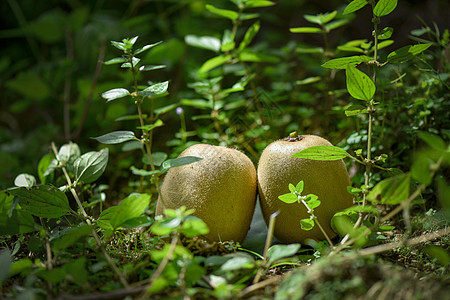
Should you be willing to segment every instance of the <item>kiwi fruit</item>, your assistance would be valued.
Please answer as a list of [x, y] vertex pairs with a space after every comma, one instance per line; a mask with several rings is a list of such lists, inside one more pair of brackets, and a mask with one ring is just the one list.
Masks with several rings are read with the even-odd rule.
[[289, 186], [290, 182], [295, 185], [302, 180], [304, 181], [303, 195], [314, 194], [318, 196], [322, 204], [313, 211], [329, 237], [333, 238], [336, 234], [331, 227], [331, 220], [334, 214], [352, 205], [352, 196], [348, 193], [347, 188], [351, 183], [343, 160], [329, 161], [319, 161], [292, 157], [290, 156], [312, 146], [326, 145], [333, 146], [330, 142], [320, 136], [308, 135], [299, 136], [295, 133], [286, 139], [273, 142], [264, 149], [258, 164], [258, 187], [260, 198], [260, 204], [265, 222], [268, 224], [271, 214], [279, 210], [280, 212], [276, 219], [274, 233], [275, 237], [282, 242], [289, 243], [306, 243], [309, 238], [317, 241], [324, 240], [324, 236], [316, 224], [312, 230], [306, 231], [301, 229], [300, 220], [310, 217], [305, 206], [299, 203], [286, 204], [277, 197], [289, 192]]
[[242, 242], [247, 235], [255, 208], [257, 185], [256, 169], [251, 160], [243, 153], [235, 149], [222, 146], [215, 146], [207, 144], [195, 144], [182, 152], [179, 157], [193, 156], [202, 158], [202, 160], [182, 166], [172, 167], [165, 176], [156, 208], [156, 215], [162, 215], [165, 209], [175, 209], [184, 205], [189, 209], [195, 209], [193, 215], [200, 218], [208, 225], [210, 232], [203, 237], [210, 241], [229, 241]]

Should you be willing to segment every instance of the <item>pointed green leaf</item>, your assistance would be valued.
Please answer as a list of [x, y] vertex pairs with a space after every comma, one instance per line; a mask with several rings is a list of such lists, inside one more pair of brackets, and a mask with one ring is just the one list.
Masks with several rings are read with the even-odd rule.
[[130, 93], [128, 90], [121, 88], [116, 88], [103, 93], [101, 95], [107, 102], [124, 97], [130, 95]]
[[350, 21], [347, 19], [340, 19], [342, 20], [337, 20], [332, 22], [325, 25], [325, 29], [328, 31], [330, 31], [345, 25]]
[[168, 89], [169, 81], [165, 81], [157, 84], [152, 85], [149, 87], [139, 92], [139, 94], [145, 97], [150, 96], [160, 95], [166, 93]]
[[217, 38], [209, 36], [204, 36], [188, 35], [185, 37], [185, 41], [188, 45], [213, 51], [215, 52], [219, 52], [221, 47], [221, 41]]
[[346, 69], [348, 64], [349, 65], [357, 65], [361, 63], [370, 61], [372, 58], [367, 56], [361, 55], [363, 56], [353, 56], [334, 59], [328, 61], [322, 65], [322, 67], [334, 69]]
[[317, 27], [297, 27], [295, 28], [290, 28], [290, 32], [295, 33], [322, 33], [322, 29]]
[[431, 183], [432, 179], [432, 173], [431, 175], [430, 165], [434, 163], [429, 157], [423, 153], [419, 153], [414, 159], [413, 166], [412, 164], [411, 170], [411, 174], [412, 178], [423, 184], [428, 185]]
[[432, 148], [439, 151], [443, 151], [446, 149], [446, 145], [442, 138], [437, 135], [428, 132], [420, 131], [419, 130], [418, 135], [418, 136], [424, 141]]
[[283, 201], [284, 202], [289, 204], [297, 202], [298, 198], [295, 194], [291, 193], [289, 193], [282, 195], [278, 196], [279, 200]]
[[144, 65], [139, 68], [139, 71], [150, 71], [155, 70], [162, 69], [166, 68], [166, 65]]
[[289, 189], [291, 193], [294, 193], [296, 190], [294, 185], [293, 184], [289, 184]]
[[368, 101], [372, 99], [375, 93], [376, 88], [374, 82], [364, 73], [360, 71], [353, 65], [348, 65], [346, 72], [347, 89], [351, 96], [357, 99], [362, 100]]
[[182, 232], [185, 236], [190, 237], [192, 237], [206, 234], [210, 232], [210, 231], [206, 223], [199, 218], [194, 216], [188, 216], [185, 220], [182, 225]]
[[38, 176], [41, 182], [41, 184], [45, 184], [48, 182], [46, 181], [51, 181], [53, 177], [52, 172], [49, 172], [49, 174], [46, 174], [52, 162], [55, 158], [55, 156], [53, 153], [49, 153], [45, 155], [44, 155], [39, 162], [38, 167]]
[[184, 156], [186, 157], [182, 157], [173, 159], [166, 160], [163, 164], [162, 169], [167, 170], [173, 167], [175, 167], [193, 163], [198, 161], [202, 160], [202, 158], [191, 156]]
[[118, 57], [111, 59], [103, 63], [106, 65], [110, 65], [115, 64], [122, 63], [126, 62], [126, 59], [123, 57]]
[[369, 3], [368, 2], [367, 0], [354, 0], [348, 4], [345, 9], [343, 13], [345, 15], [357, 11], [362, 8]]
[[393, 11], [396, 8], [398, 0], [379, 0], [375, 6], [373, 10], [374, 15], [380, 17], [387, 15]]
[[91, 183], [98, 179], [103, 173], [106, 167], [108, 160], [109, 152], [107, 147], [97, 152], [89, 152], [83, 155], [78, 159], [74, 163], [74, 171], [77, 181], [82, 181], [86, 183]]
[[138, 49], [134, 51], [134, 55], [136, 55], [148, 50], [162, 43], [162, 41], [159, 41], [159, 42], [152, 44], [146, 45], [141, 48]]
[[411, 175], [409, 172], [404, 174], [398, 175], [385, 179], [377, 184], [369, 193], [367, 196], [367, 200], [376, 203], [381, 203], [385, 204], [394, 205], [399, 204], [404, 201], [409, 197], [409, 192]]
[[130, 62], [126, 62], [121, 65], [121, 68], [131, 68], [132, 66], [135, 67], [140, 61], [140, 59], [136, 57], [134, 57], [133, 56], [131, 64]]
[[321, 146], [315, 146], [307, 148], [291, 156], [292, 157], [324, 161], [332, 161], [341, 159], [347, 157], [351, 158], [353, 157], [343, 149], [335, 146], [319, 145]]
[[130, 131], [113, 131], [115, 132], [108, 133], [98, 137], [92, 137], [92, 139], [94, 139], [101, 143], [106, 144], [117, 144], [122, 143], [126, 141], [134, 140], [138, 139], [135, 136], [134, 132]]
[[327, 23], [331, 21], [336, 17], [337, 13], [337, 11], [333, 11], [333, 12], [323, 14], [313, 15], [306, 15], [305, 13], [304, 17], [307, 21], [315, 24], [322, 25]]
[[19, 203], [23, 210], [28, 212], [33, 215], [45, 218], [58, 218], [66, 214], [71, 211], [68, 200], [65, 194], [55, 187], [47, 185], [42, 185], [30, 188], [19, 188], [6, 191], [6, 193], [18, 197]]
[[231, 10], [222, 9], [214, 7], [213, 5], [207, 4], [206, 7], [206, 9], [212, 13], [213, 13], [222, 17], [227, 18], [232, 20], [236, 20], [239, 16], [240, 15], [236, 12]]
[[299, 194], [301, 194], [302, 193], [304, 188], [304, 184], [303, 180], [299, 182], [298, 183], [295, 188], [296, 192]]
[[315, 224], [314, 220], [308, 219], [301, 219], [300, 221], [300, 225], [302, 230], [308, 231], [313, 229]]
[[352, 105], [345, 110], [345, 114], [346, 116], [350, 116], [357, 115], [363, 113], [368, 113], [366, 107], [361, 105]]
[[150, 202], [150, 195], [146, 194], [132, 194], [126, 198], [118, 205], [118, 209], [114, 211], [114, 212], [110, 219], [111, 224], [115, 230], [120, 227], [126, 221], [140, 216], [148, 206]]
[[240, 45], [239, 44], [239, 49], [242, 50], [248, 46], [251, 42], [260, 29], [260, 25], [259, 21], [257, 21], [251, 26], [250, 26], [245, 35]]
[[432, 45], [432, 43], [428, 43], [426, 44], [422, 44], [405, 46], [390, 53], [387, 58], [388, 62], [393, 63], [401, 63], [405, 62], [409, 60], [415, 56], [421, 53], [427, 49]]
[[394, 29], [391, 27], [385, 27], [384, 29], [379, 32], [378, 33], [377, 38], [381, 40], [388, 39], [392, 36]]
[[231, 60], [232, 56], [230, 55], [219, 55], [208, 60], [202, 65], [198, 72], [201, 73], [205, 73], [217, 67], [222, 65], [227, 62]]
[[275, 63], [279, 62], [279, 58], [277, 57], [264, 54], [251, 52], [249, 49], [246, 49], [239, 54], [239, 58], [241, 61], [248, 62], [266, 62]]
[[301, 245], [299, 244], [291, 244], [287, 245], [274, 245], [270, 247], [267, 253], [267, 257], [270, 263], [272, 263], [277, 260], [284, 258], [290, 257], [295, 255], [301, 247]]
[[137, 127], [137, 129], [139, 129], [147, 131], [147, 132], [153, 130], [155, 128], [163, 126], [164, 124], [162, 120], [158, 119], [159, 120], [156, 120], [154, 124], [151, 124], [144, 126]]
[[275, 5], [275, 3], [271, 1], [265, 0], [248, 0], [243, 3], [244, 4], [246, 8], [251, 8], [266, 7]]

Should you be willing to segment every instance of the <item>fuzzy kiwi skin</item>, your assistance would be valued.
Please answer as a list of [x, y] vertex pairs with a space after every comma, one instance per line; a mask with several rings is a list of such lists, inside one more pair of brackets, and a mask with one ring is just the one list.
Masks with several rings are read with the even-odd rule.
[[324, 236], [317, 225], [310, 231], [301, 230], [300, 220], [310, 217], [304, 205], [297, 203], [287, 204], [278, 199], [280, 195], [289, 193], [288, 183], [296, 185], [299, 181], [304, 180], [303, 195], [314, 194], [318, 196], [322, 204], [313, 211], [330, 239], [337, 234], [331, 229], [330, 220], [335, 213], [348, 207], [352, 206], [352, 197], [347, 190], [347, 186], [351, 185], [347, 170], [342, 160], [332, 161], [319, 161], [289, 157], [292, 155], [312, 146], [325, 145], [333, 146], [330, 142], [318, 136], [310, 135], [303, 135], [296, 141], [278, 140], [268, 145], [261, 155], [258, 166], [258, 186], [261, 208], [266, 225], [269, 221], [270, 215], [280, 209], [280, 213], [276, 218], [274, 234], [280, 241], [287, 243], [305, 243], [307, 239], [324, 240]]
[[202, 219], [208, 226], [210, 231], [205, 237], [211, 241], [229, 241], [242, 242], [247, 235], [255, 208], [257, 187], [256, 182], [256, 169], [252, 162], [246, 155], [239, 151], [231, 148], [206, 144], [196, 144], [183, 151], [178, 157], [193, 156], [203, 158], [202, 160], [186, 165], [171, 168], [166, 175], [162, 185], [156, 209], [156, 215], [162, 215], [165, 208], [176, 209], [183, 205], [190, 209], [196, 209], [193, 215]]

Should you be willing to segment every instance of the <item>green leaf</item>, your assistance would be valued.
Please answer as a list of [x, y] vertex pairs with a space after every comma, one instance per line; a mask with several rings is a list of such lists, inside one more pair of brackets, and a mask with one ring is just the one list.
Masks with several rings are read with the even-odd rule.
[[182, 228], [182, 233], [187, 237], [192, 237], [206, 234], [210, 231], [206, 223], [200, 219], [194, 216], [188, 216], [183, 223]]
[[351, 96], [357, 99], [361, 100], [370, 101], [373, 97], [375, 93], [376, 88], [374, 82], [364, 73], [360, 71], [353, 65], [348, 65], [346, 72], [347, 89]]
[[387, 15], [393, 11], [396, 8], [398, 0], [379, 0], [375, 6], [373, 10], [373, 14], [376, 16], [381, 17]]
[[345, 115], [348, 116], [352, 116], [357, 115], [363, 113], [368, 113], [366, 107], [361, 105], [352, 105], [345, 110]]
[[297, 85], [305, 85], [321, 81], [323, 79], [319, 76], [315, 76], [317, 77], [309, 77], [302, 80], [299, 80], [294, 83]]
[[139, 68], [139, 71], [150, 71], [155, 70], [162, 69], [166, 68], [166, 65], [144, 65]]
[[266, 7], [275, 5], [275, 3], [271, 1], [265, 0], [249, 0], [242, 3], [244, 4], [246, 8], [251, 8]]
[[160, 174], [161, 172], [160, 170], [156, 170], [150, 171], [142, 169], [139, 169], [133, 166], [131, 166], [130, 169], [132, 172], [132, 174], [139, 176], [151, 176], [156, 174]]
[[125, 44], [125, 43], [115, 41], [111, 41], [112, 46], [113, 46], [118, 49], [122, 51], [126, 51], [128, 49]]
[[376, 203], [380, 203], [384, 204], [393, 205], [399, 204], [406, 200], [409, 196], [409, 192], [411, 175], [410, 173], [406, 173], [387, 178], [380, 182], [371, 190], [367, 196], [367, 200]]
[[327, 24], [324, 26], [327, 31], [330, 31], [345, 25], [350, 21], [347, 19], [340, 19], [342, 20], [337, 20]]
[[286, 203], [290, 204], [296, 202], [297, 202], [298, 198], [295, 194], [291, 193], [286, 193], [288, 194], [285, 194], [278, 196], [279, 200], [280, 200]]
[[133, 57], [132, 60], [132, 62], [126, 62], [121, 65], [121, 68], [131, 68], [132, 66], [135, 67], [140, 61], [140, 59], [136, 57]]
[[428, 43], [426, 44], [421, 44], [410, 46], [412, 45], [405, 46], [390, 53], [387, 58], [387, 61], [391, 63], [402, 63], [407, 61], [413, 58], [414, 56], [419, 54], [428, 49], [432, 44], [433, 43]]
[[42, 185], [30, 188], [20, 188], [8, 190], [6, 193], [18, 197], [20, 205], [24, 211], [26, 211], [35, 216], [45, 218], [58, 218], [66, 214], [71, 211], [69, 204], [68, 199], [64, 193], [55, 187], [47, 185]]
[[304, 184], [303, 180], [299, 182], [298, 183], [295, 188], [296, 192], [299, 194], [301, 194], [302, 193], [304, 188]]
[[284, 258], [290, 257], [295, 255], [301, 247], [301, 245], [299, 244], [291, 244], [287, 245], [274, 245], [270, 247], [267, 253], [267, 257], [270, 263], [272, 263], [277, 260]]
[[22, 173], [16, 177], [14, 181], [14, 185], [18, 187], [31, 187], [36, 185], [36, 178], [32, 175], [24, 173]]
[[264, 54], [260, 53], [251, 52], [250, 50], [246, 49], [239, 54], [239, 60], [246, 62], [266, 62], [275, 63], [279, 62], [279, 58], [277, 57]]
[[236, 255], [230, 259], [225, 262], [220, 268], [221, 271], [225, 271], [226, 272], [244, 269], [250, 269], [255, 267], [255, 262], [253, 258], [253, 257], [244, 253], [237, 255]]
[[291, 193], [295, 193], [296, 190], [294, 185], [293, 184], [289, 184], [289, 186], [288, 186]]
[[126, 58], [122, 57], [118, 57], [114, 58], [103, 63], [106, 65], [110, 65], [114, 64], [123, 63], [127, 61]]
[[146, 216], [138, 216], [140, 217], [133, 218], [126, 221], [121, 225], [122, 228], [133, 229], [135, 228], [146, 227], [152, 224], [154, 222], [153, 221], [150, 217]]
[[437, 135], [431, 133], [420, 131], [417, 133], [420, 138], [424, 141], [432, 148], [439, 151], [443, 151], [446, 149], [446, 145], [444, 141]]
[[126, 198], [118, 205], [118, 209], [113, 212], [110, 219], [111, 225], [115, 229], [119, 228], [122, 224], [128, 220], [138, 217], [143, 213], [148, 206], [150, 202], [150, 195], [146, 194], [132, 194]]
[[308, 231], [314, 228], [315, 223], [314, 220], [308, 219], [301, 219], [300, 221], [300, 225], [302, 230]]
[[48, 170], [52, 162], [55, 158], [55, 156], [53, 153], [49, 153], [45, 155], [44, 155], [39, 162], [38, 167], [38, 176], [41, 182], [41, 184], [46, 184], [48, 179], [48, 181], [51, 181], [53, 177], [52, 171], [51, 173], [50, 171], [48, 175], [47, 173], [47, 169]]
[[367, 62], [373, 59], [369, 57], [363, 55], [361, 56], [353, 56], [334, 59], [330, 60], [323, 64], [322, 63], [322, 67], [326, 68], [337, 69], [347, 69], [347, 65], [352, 65], [354, 66], [364, 62]]
[[305, 13], [304, 17], [307, 21], [315, 24], [322, 25], [327, 23], [331, 21], [336, 17], [337, 13], [337, 11], [333, 11], [333, 12], [323, 14], [313, 15], [306, 15]]
[[113, 226], [111, 224], [111, 219], [112, 217], [119, 208], [118, 206], [112, 206], [102, 211], [97, 221], [97, 225], [101, 228], [105, 230], [112, 230], [113, 228]]
[[343, 149], [335, 146], [319, 145], [321, 146], [315, 146], [307, 148], [291, 156], [292, 157], [309, 159], [313, 160], [328, 161], [332, 161], [341, 159], [347, 157], [351, 158], [353, 157]]
[[316, 199], [311, 199], [313, 200], [307, 201], [307, 203], [309, 208], [313, 210], [314, 209], [320, 206], [321, 205], [321, 201]]
[[155, 166], [161, 166], [163, 162], [167, 159], [168, 155], [166, 153], [162, 152], [156, 152], [152, 153], [152, 159]]
[[354, 0], [348, 4], [345, 9], [343, 13], [344, 15], [352, 13], [362, 8], [368, 4], [368, 1], [366, 0]]
[[165, 219], [161, 221], [155, 222], [151, 227], [151, 231], [155, 234], [161, 236], [168, 235], [180, 225], [182, 221], [181, 219], [176, 217], [172, 217], [172, 218]]
[[65, 163], [72, 163], [77, 159], [80, 157], [81, 153], [79, 146], [76, 144], [71, 142], [62, 146], [61, 146], [58, 152], [58, 157], [60, 162]]
[[59, 238], [54, 240], [52, 244], [52, 250], [57, 251], [65, 249], [76, 243], [78, 240], [91, 234], [94, 228], [94, 226], [82, 225], [78, 227], [72, 229], [67, 232], [66, 234]]
[[219, 52], [221, 47], [221, 43], [220, 39], [214, 37], [208, 36], [204, 36], [188, 35], [185, 37], [185, 41], [188, 45], [213, 51], [215, 52]]
[[0, 269], [0, 285], [9, 277], [9, 273], [11, 268], [12, 262], [12, 258], [11, 254], [9, 250], [4, 248], [0, 252], [0, 265], [2, 266]]
[[206, 7], [206, 9], [212, 13], [228, 19], [235, 20], [239, 17], [239, 14], [236, 12], [231, 10], [221, 9], [214, 7], [213, 5], [207, 4]]
[[290, 32], [295, 33], [322, 33], [322, 29], [317, 27], [297, 27], [295, 28], [290, 28]]
[[141, 48], [138, 48], [138, 49], [134, 51], [134, 55], [136, 55], [148, 50], [162, 43], [162, 41], [159, 41], [159, 42], [152, 44], [146, 45]]
[[91, 183], [98, 179], [102, 174], [106, 168], [108, 160], [109, 152], [107, 147], [97, 152], [89, 152], [83, 155], [74, 162], [74, 171], [77, 181], [82, 181], [86, 183]]
[[432, 259], [436, 259], [438, 263], [439, 263], [445, 267], [447, 267], [450, 263], [450, 256], [448, 251], [440, 247], [432, 245], [428, 245], [430, 246], [425, 247], [424, 252]]
[[412, 164], [411, 170], [411, 174], [412, 178], [423, 184], [428, 185], [430, 184], [432, 180], [432, 176], [430, 168], [430, 166], [433, 162], [428, 156], [423, 153], [419, 153], [414, 159], [413, 166]]
[[[377, 48], [378, 46], [378, 50], [382, 49], [389, 46], [393, 44], [395, 42], [392, 40], [387, 40], [383, 41], [379, 43], [378, 42]], [[372, 51], [376, 48], [373, 47], [369, 50]]]
[[391, 27], [385, 27], [384, 29], [378, 32], [377, 37], [377, 38], [381, 40], [388, 39], [392, 36], [394, 29]]
[[152, 85], [149, 87], [139, 92], [139, 94], [145, 97], [160, 95], [166, 93], [168, 89], [169, 81], [165, 81], [157, 84]]
[[354, 228], [354, 224], [353, 224], [348, 216], [343, 215], [333, 218], [333, 220], [336, 228], [338, 232], [341, 236], [346, 236], [344, 235], [349, 234], [351, 238], [355, 240], [355, 246], [361, 248], [367, 243], [370, 232], [366, 233], [365, 232], [367, 228], [363, 226], [363, 227]]
[[153, 130], [155, 128], [163, 126], [164, 124], [162, 120], [158, 119], [159, 120], [156, 120], [154, 124], [149, 124], [144, 126], [140, 126], [136, 128], [139, 129], [147, 131], [147, 132]]
[[134, 132], [130, 131], [113, 131], [115, 132], [108, 133], [98, 137], [92, 137], [92, 139], [94, 139], [101, 143], [106, 144], [117, 144], [132, 140], [136, 140], [137, 139], [135, 136]]
[[163, 163], [162, 168], [165, 170], [167, 170], [173, 167], [175, 167], [189, 164], [202, 160], [202, 158], [191, 156], [187, 156], [183, 157], [172, 159], [167, 160]]
[[81, 257], [73, 261], [71, 261], [63, 265], [62, 268], [64, 269], [68, 276], [66, 277], [69, 279], [73, 282], [79, 285], [82, 284], [86, 284], [88, 279], [88, 273], [86, 269], [86, 262], [87, 258], [85, 257]]
[[259, 20], [249, 27], [249, 28], [245, 34], [245, 35], [242, 41], [239, 46], [239, 49], [242, 50], [248, 46], [251, 42], [260, 29], [260, 25]]
[[219, 55], [208, 60], [201, 66], [198, 72], [201, 73], [205, 73], [217, 67], [222, 65], [227, 62], [231, 60], [232, 56], [230, 55]]
[[107, 102], [124, 97], [130, 95], [130, 92], [127, 90], [123, 88], [116, 88], [103, 93], [101, 95]]

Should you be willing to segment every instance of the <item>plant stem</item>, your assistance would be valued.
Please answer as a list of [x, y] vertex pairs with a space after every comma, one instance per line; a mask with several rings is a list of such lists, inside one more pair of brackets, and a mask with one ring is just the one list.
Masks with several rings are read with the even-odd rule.
[[150, 282], [144, 290], [144, 291], [138, 299], [141, 300], [147, 299], [149, 298], [148, 291], [152, 286], [156, 279], [159, 278], [169, 262], [172, 258], [179, 240], [179, 235], [175, 234], [172, 240], [166, 255], [161, 262], [158, 267], [155, 271], [150, 279]]
[[[121, 283], [125, 288], [130, 287], [125, 277], [120, 271], [113, 260], [109, 255], [104, 246], [95, 229], [93, 229], [92, 234], [98, 246], [101, 250], [107, 262]], [[69, 189], [73, 196], [82, 214], [85, 218], [86, 225], [92, 225], [90, 218], [85, 211], [73, 185], [69, 175], [65, 167], [63, 165], [62, 169], [69, 186]], [[56, 146], [53, 141], [51, 146], [57, 160], [59, 160], [58, 152]]]
[[[325, 237], [327, 241], [330, 245], [332, 247], [334, 247], [334, 245], [330, 238], [321, 225], [318, 219], [315, 215], [313, 211], [313, 210], [310, 209], [308, 205], [305, 201], [306, 200], [301, 199], [301, 201], [307, 209], [309, 214], [311, 215], [315, 222], [318, 226], [321, 231]], [[299, 200], [301, 196], [299, 194]]]

